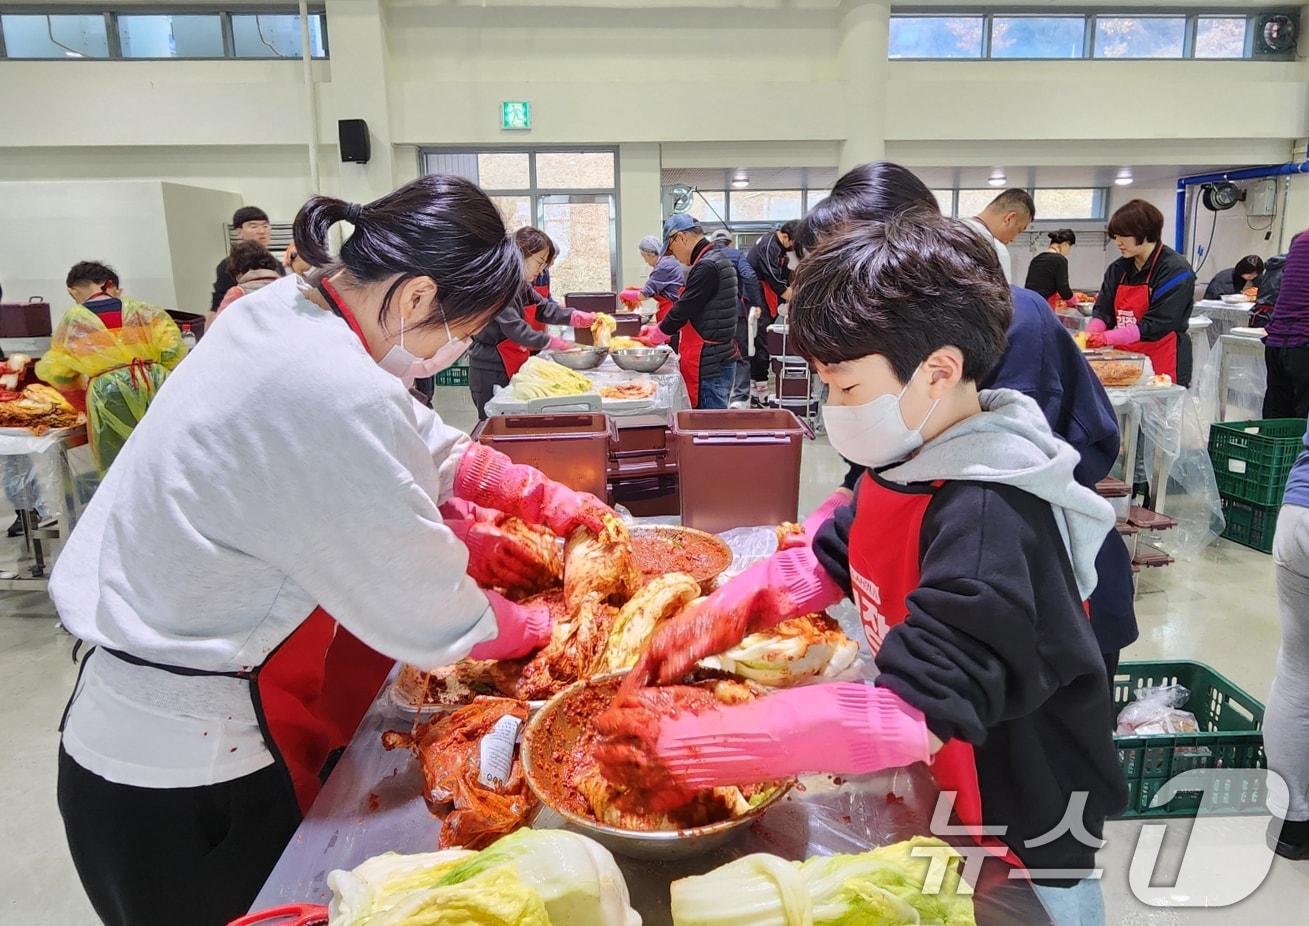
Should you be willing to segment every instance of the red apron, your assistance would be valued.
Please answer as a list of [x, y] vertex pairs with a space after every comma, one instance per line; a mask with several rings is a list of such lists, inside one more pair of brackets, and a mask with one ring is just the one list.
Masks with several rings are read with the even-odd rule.
[[1048, 303], [1053, 310], [1058, 310], [1066, 307], [1067, 303], [1060, 294], [1056, 292], [1047, 298]]
[[[854, 599], [872, 651], [876, 656], [888, 631], [908, 618], [907, 598], [920, 583], [920, 536], [923, 518], [937, 488], [915, 487], [900, 492], [885, 487], [869, 473], [863, 477], [849, 540], [849, 555]], [[1004, 843], [982, 834], [982, 804], [972, 745], [960, 739], [952, 739], [937, 752], [931, 770], [940, 790], [956, 792], [954, 811], [975, 841], [1017, 867], [1021, 864]], [[895, 525], [896, 534], [887, 538], [887, 525]]]
[[[511, 379], [535, 352], [505, 337], [497, 343], [496, 348], [505, 367], [507, 377]], [[546, 326], [536, 318], [536, 305], [522, 307], [525, 321], [535, 330], [544, 331]]]
[[[706, 341], [695, 328], [693, 323], [689, 321], [678, 331], [679, 342], [677, 347], [680, 367], [689, 395], [692, 408], [699, 408], [699, 396], [701, 357], [704, 345], [718, 345], [725, 342]], [[691, 270], [713, 247], [705, 247], [688, 268], [688, 277]], [[685, 284], [680, 291], [685, 292]]]
[[[1142, 284], [1125, 284], [1127, 269], [1121, 276], [1114, 298], [1115, 327], [1137, 325], [1149, 310], [1152, 296], [1152, 291], [1149, 282], [1164, 246], [1158, 244], [1146, 277], [1147, 282]], [[1155, 374], [1166, 374], [1175, 382], [1177, 377], [1177, 333], [1171, 332], [1159, 340], [1150, 342], [1142, 341], [1122, 345], [1122, 349], [1147, 355], [1151, 360]]]
[[780, 297], [771, 287], [767, 282], [763, 282], [761, 286], [764, 298], [766, 308], [769, 314], [770, 319], [776, 319], [778, 315], [780, 303]]
[[654, 297], [656, 304], [656, 323], [662, 322], [667, 316], [675, 304], [675, 300], [670, 299], [662, 295], [655, 295]]

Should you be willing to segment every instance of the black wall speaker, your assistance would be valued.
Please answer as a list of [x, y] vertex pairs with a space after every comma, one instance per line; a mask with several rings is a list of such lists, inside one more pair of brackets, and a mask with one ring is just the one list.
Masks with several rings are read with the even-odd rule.
[[366, 121], [362, 119], [346, 119], [338, 121], [339, 143], [340, 157], [342, 162], [366, 163], [370, 160], [371, 150], [370, 137]]

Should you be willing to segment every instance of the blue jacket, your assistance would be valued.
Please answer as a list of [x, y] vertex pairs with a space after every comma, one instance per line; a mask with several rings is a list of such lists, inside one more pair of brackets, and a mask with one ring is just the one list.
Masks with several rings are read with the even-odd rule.
[[1082, 459], [1074, 474], [1078, 482], [1091, 488], [1108, 474], [1118, 456], [1120, 437], [1115, 412], [1106, 392], [1073, 339], [1044, 299], [1032, 291], [1012, 285], [1013, 317], [1008, 332], [1008, 346], [999, 363], [980, 388], [1009, 388], [1022, 392], [1037, 401], [1054, 432], [1079, 451]]
[[753, 306], [764, 306], [763, 296], [759, 280], [746, 255], [737, 248], [723, 244], [715, 245], [732, 263], [736, 270], [738, 281], [738, 300], [742, 317]]

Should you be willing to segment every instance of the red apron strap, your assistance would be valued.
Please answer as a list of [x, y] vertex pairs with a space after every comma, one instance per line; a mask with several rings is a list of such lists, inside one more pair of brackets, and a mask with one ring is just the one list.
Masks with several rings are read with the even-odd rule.
[[670, 312], [676, 301], [661, 295], [655, 295], [656, 308], [656, 322], [662, 322]]
[[355, 316], [328, 278], [323, 278], [318, 286], [334, 312], [344, 319], [352, 331], [358, 336], [366, 351], [370, 350], [369, 345]]
[[546, 331], [546, 323], [538, 319], [537, 306], [533, 304], [522, 307], [525, 320], [529, 326], [538, 331]]

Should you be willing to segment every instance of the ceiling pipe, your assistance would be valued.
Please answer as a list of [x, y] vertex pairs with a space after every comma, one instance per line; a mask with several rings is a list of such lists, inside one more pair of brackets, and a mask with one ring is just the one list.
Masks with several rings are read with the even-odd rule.
[[1180, 253], [1184, 253], [1187, 222], [1186, 211], [1187, 191], [1189, 187], [1199, 184], [1229, 182], [1295, 175], [1309, 173], [1309, 160], [1272, 166], [1236, 169], [1229, 171], [1195, 175], [1178, 178], [1176, 192], [1175, 239], [1175, 249]]

